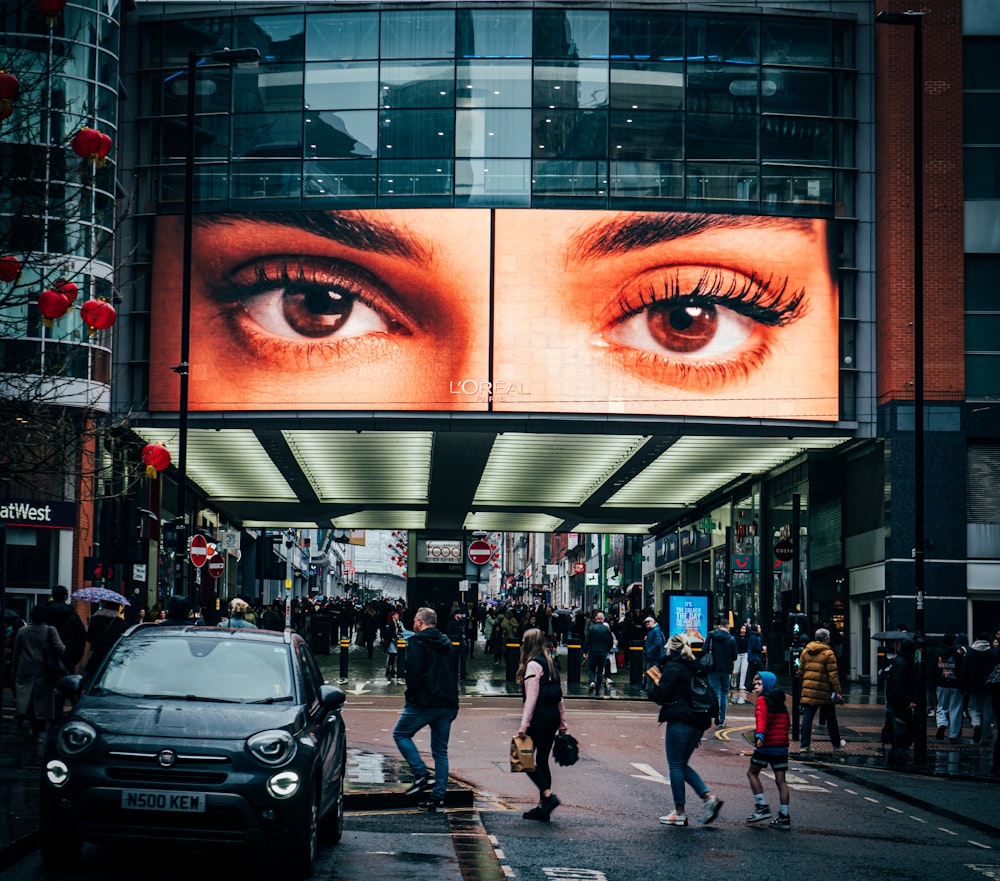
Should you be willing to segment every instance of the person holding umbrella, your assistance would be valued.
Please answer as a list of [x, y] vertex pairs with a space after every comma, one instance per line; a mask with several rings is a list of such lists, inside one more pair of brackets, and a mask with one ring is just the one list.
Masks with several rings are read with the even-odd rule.
[[86, 673], [90, 673], [97, 669], [101, 662], [125, 630], [124, 620], [121, 616], [121, 604], [115, 599], [106, 599], [101, 602], [101, 607], [98, 612], [93, 615], [87, 629], [87, 641], [90, 646], [90, 655], [85, 668]]

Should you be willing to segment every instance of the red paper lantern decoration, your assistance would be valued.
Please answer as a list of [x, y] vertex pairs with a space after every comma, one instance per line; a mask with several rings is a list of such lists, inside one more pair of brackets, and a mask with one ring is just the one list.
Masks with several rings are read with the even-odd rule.
[[21, 262], [17, 257], [10, 255], [0, 257], [0, 281], [7, 282], [15, 281], [21, 272]]
[[116, 311], [111, 304], [103, 300], [92, 299], [85, 302], [80, 308], [81, 320], [94, 331], [107, 329], [114, 325], [117, 316]]
[[36, 6], [46, 18], [46, 22], [51, 25], [56, 23], [60, 14], [62, 13], [68, 0], [36, 0]]
[[65, 279], [59, 279], [52, 287], [55, 291], [64, 295], [71, 305], [75, 301], [79, 293], [79, 289], [76, 284]]
[[110, 136], [96, 129], [85, 126], [72, 139], [71, 146], [75, 154], [93, 163], [97, 166], [104, 166], [106, 157], [112, 148], [112, 140]]
[[152, 443], [145, 446], [142, 451], [142, 460], [146, 468], [146, 473], [148, 477], [155, 479], [160, 471], [164, 470], [171, 464], [171, 457], [169, 452], [163, 445]]
[[43, 326], [51, 328], [55, 319], [61, 318], [70, 308], [71, 302], [61, 293], [52, 289], [46, 289], [38, 296], [38, 308], [43, 317]]
[[20, 89], [20, 84], [18, 79], [14, 75], [0, 69], [0, 121], [9, 117], [13, 111], [13, 103], [19, 95]]

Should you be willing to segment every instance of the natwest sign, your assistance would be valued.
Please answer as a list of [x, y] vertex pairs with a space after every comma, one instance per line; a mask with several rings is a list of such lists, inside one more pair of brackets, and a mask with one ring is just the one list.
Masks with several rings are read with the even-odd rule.
[[28, 500], [0, 499], [0, 521], [6, 526], [25, 526], [37, 528], [56, 528], [73, 529], [76, 524], [76, 504], [71, 502]]

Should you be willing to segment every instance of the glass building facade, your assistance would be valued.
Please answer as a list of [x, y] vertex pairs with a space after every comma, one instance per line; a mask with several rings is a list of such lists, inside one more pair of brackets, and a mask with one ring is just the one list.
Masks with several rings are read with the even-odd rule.
[[188, 85], [183, 72], [189, 52], [207, 53], [225, 47], [257, 47], [265, 60], [253, 71], [206, 66], [196, 84], [197, 210], [286, 210], [290, 208], [417, 207], [564, 207], [694, 211], [850, 218], [855, 214], [855, 20], [813, 16], [612, 9], [421, 7], [321, 7], [292, 14], [174, 15], [143, 17], [141, 24], [141, 155], [151, 161], [142, 170], [143, 204], [179, 211], [183, 199], [184, 121]]

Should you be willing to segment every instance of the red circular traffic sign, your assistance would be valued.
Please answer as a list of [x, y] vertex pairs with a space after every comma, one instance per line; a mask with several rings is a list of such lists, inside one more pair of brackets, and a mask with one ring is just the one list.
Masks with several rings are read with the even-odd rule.
[[468, 557], [475, 565], [482, 565], [489, 562], [493, 555], [493, 551], [489, 544], [483, 540], [476, 540], [470, 543], [468, 550]]
[[190, 539], [189, 554], [191, 564], [198, 568], [203, 567], [208, 559], [207, 542], [206, 538], [200, 534], [196, 534]]
[[217, 554], [208, 560], [208, 573], [214, 578], [218, 578], [223, 574], [225, 567], [225, 563], [224, 559], [221, 555]]

